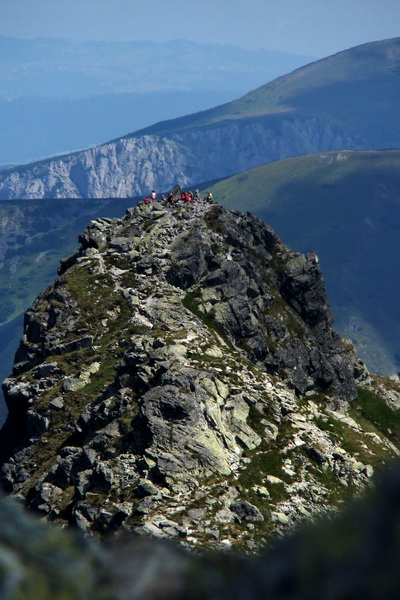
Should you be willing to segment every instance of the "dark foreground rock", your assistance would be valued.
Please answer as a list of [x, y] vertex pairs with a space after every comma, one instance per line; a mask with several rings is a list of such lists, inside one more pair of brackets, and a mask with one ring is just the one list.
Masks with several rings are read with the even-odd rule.
[[400, 575], [398, 567], [400, 556], [400, 468], [398, 462], [382, 479], [376, 490], [333, 519], [320, 521], [277, 543], [257, 557], [248, 557], [226, 552], [207, 554], [191, 553], [174, 544], [140, 537], [128, 537], [100, 545], [79, 534], [54, 528], [22, 513], [21, 508], [7, 499], [0, 502], [0, 593], [2, 600], [181, 600], [326, 600], [396, 600], [400, 592]]

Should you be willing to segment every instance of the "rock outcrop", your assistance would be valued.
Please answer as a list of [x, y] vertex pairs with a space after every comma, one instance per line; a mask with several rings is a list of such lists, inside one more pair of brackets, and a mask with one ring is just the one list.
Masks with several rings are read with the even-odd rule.
[[[10, 414], [1, 432], [2, 482], [5, 490], [48, 518], [102, 534], [123, 530], [180, 540], [187, 545], [217, 547], [236, 546], [254, 551], [273, 533], [282, 532], [368, 485], [375, 467], [397, 452], [393, 431], [365, 427], [366, 418], [357, 412], [355, 384], [372, 381], [350, 344], [335, 334], [317, 256], [292, 253], [269, 227], [251, 215], [203, 204], [164, 206], [157, 204], [129, 209], [123, 219], [97, 219], [81, 234], [79, 252], [62, 262], [57, 281], [40, 295], [25, 317], [25, 332], [16, 356], [13, 375], [3, 385]], [[391, 402], [396, 402], [397, 384], [392, 382]]]
[[[38, 293], [47, 287], [55, 278], [60, 259], [74, 252], [76, 248], [76, 240], [83, 227], [92, 219], [100, 215], [112, 217], [122, 215], [127, 205], [126, 200], [114, 199], [82, 200], [78, 202], [74, 199], [63, 199], [62, 203], [56, 200], [42, 200], [19, 202], [0, 202], [0, 376], [1, 382], [9, 375], [12, 369], [14, 355], [18, 345], [22, 330], [23, 313], [32, 304]], [[0, 423], [3, 424], [7, 411], [2, 393], [0, 389]]]

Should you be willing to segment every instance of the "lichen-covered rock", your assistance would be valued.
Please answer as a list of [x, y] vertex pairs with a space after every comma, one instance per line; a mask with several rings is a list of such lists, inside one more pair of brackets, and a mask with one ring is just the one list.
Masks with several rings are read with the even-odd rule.
[[373, 420], [370, 432], [363, 429], [368, 418], [352, 401], [356, 398], [355, 373], [361, 379], [367, 374], [351, 348], [332, 330], [332, 318], [316, 256], [292, 253], [268, 226], [249, 214], [227, 211], [217, 205], [164, 206], [157, 204], [129, 209], [122, 219], [97, 219], [82, 233], [80, 250], [61, 265], [58, 280], [40, 296], [26, 314], [24, 335], [17, 353], [13, 375], [3, 385], [10, 414], [0, 434], [2, 487], [41, 515], [101, 535], [121, 530], [177, 539], [188, 546], [236, 546], [251, 550], [263, 544], [270, 534], [287, 531], [301, 521], [370, 484], [372, 470], [397, 452], [395, 427], [391, 433]]

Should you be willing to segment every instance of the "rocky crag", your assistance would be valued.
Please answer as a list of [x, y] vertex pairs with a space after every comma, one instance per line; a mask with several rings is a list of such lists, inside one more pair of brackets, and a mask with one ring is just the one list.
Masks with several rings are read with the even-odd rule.
[[80, 237], [80, 250], [61, 264], [59, 276], [26, 313], [24, 335], [16, 355], [13, 375], [3, 383], [9, 414], [1, 433], [1, 478], [5, 490], [45, 517], [101, 535], [124, 529], [163, 538], [177, 538], [188, 546], [258, 548], [274, 533], [283, 533], [311, 515], [322, 512], [367, 486], [375, 469], [397, 453], [399, 387], [396, 379], [371, 378], [350, 344], [335, 333], [317, 256], [292, 253], [267, 225], [251, 215], [203, 204], [164, 206], [157, 203], [129, 209], [123, 218], [93, 220]]
[[[61, 202], [46, 200], [11, 202], [0, 202], [0, 293], [1, 297], [0, 312], [0, 382], [12, 371], [13, 358], [21, 336], [23, 313], [32, 303], [39, 293], [54, 281], [61, 258], [67, 256], [76, 250], [76, 238], [89, 221], [99, 215], [112, 217], [121, 215], [126, 207], [126, 200], [107, 199], [91, 200], [82, 200], [78, 203], [73, 199], [65, 199]], [[0, 423], [4, 422], [6, 410], [3, 395], [0, 390]]]

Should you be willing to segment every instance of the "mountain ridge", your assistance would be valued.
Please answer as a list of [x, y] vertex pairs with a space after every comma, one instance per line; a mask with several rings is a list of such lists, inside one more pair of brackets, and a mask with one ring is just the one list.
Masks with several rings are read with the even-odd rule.
[[[183, 118], [161, 123], [85, 151], [0, 173], [0, 199], [50, 197], [65, 197], [134, 196], [146, 193], [151, 189], [165, 190], [178, 180], [184, 186], [229, 175], [263, 163], [292, 156], [339, 149], [367, 149], [400, 145], [400, 130], [396, 125], [397, 101], [400, 82], [395, 67], [399, 61], [400, 38], [363, 45], [309, 65], [257, 89], [236, 101]], [[325, 72], [327, 60], [331, 68], [336, 65], [339, 75], [332, 78], [330, 85], [318, 86], [318, 81], [328, 77]], [[363, 81], [351, 79], [361, 66], [363, 70]], [[287, 103], [293, 103], [294, 109], [289, 112], [282, 112]], [[299, 87], [300, 73], [307, 84]], [[277, 107], [283, 114], [270, 114]]]
[[25, 40], [0, 36], [0, 125], [3, 143], [0, 147], [0, 163], [19, 164], [36, 161], [60, 153], [66, 154], [78, 149], [91, 147], [164, 119], [176, 117], [231, 100], [258, 85], [311, 60], [312, 58], [268, 51], [243, 50], [234, 46], [206, 44], [196, 40], [167, 42], [163, 40], [124, 43], [82, 42], [49, 39]]

